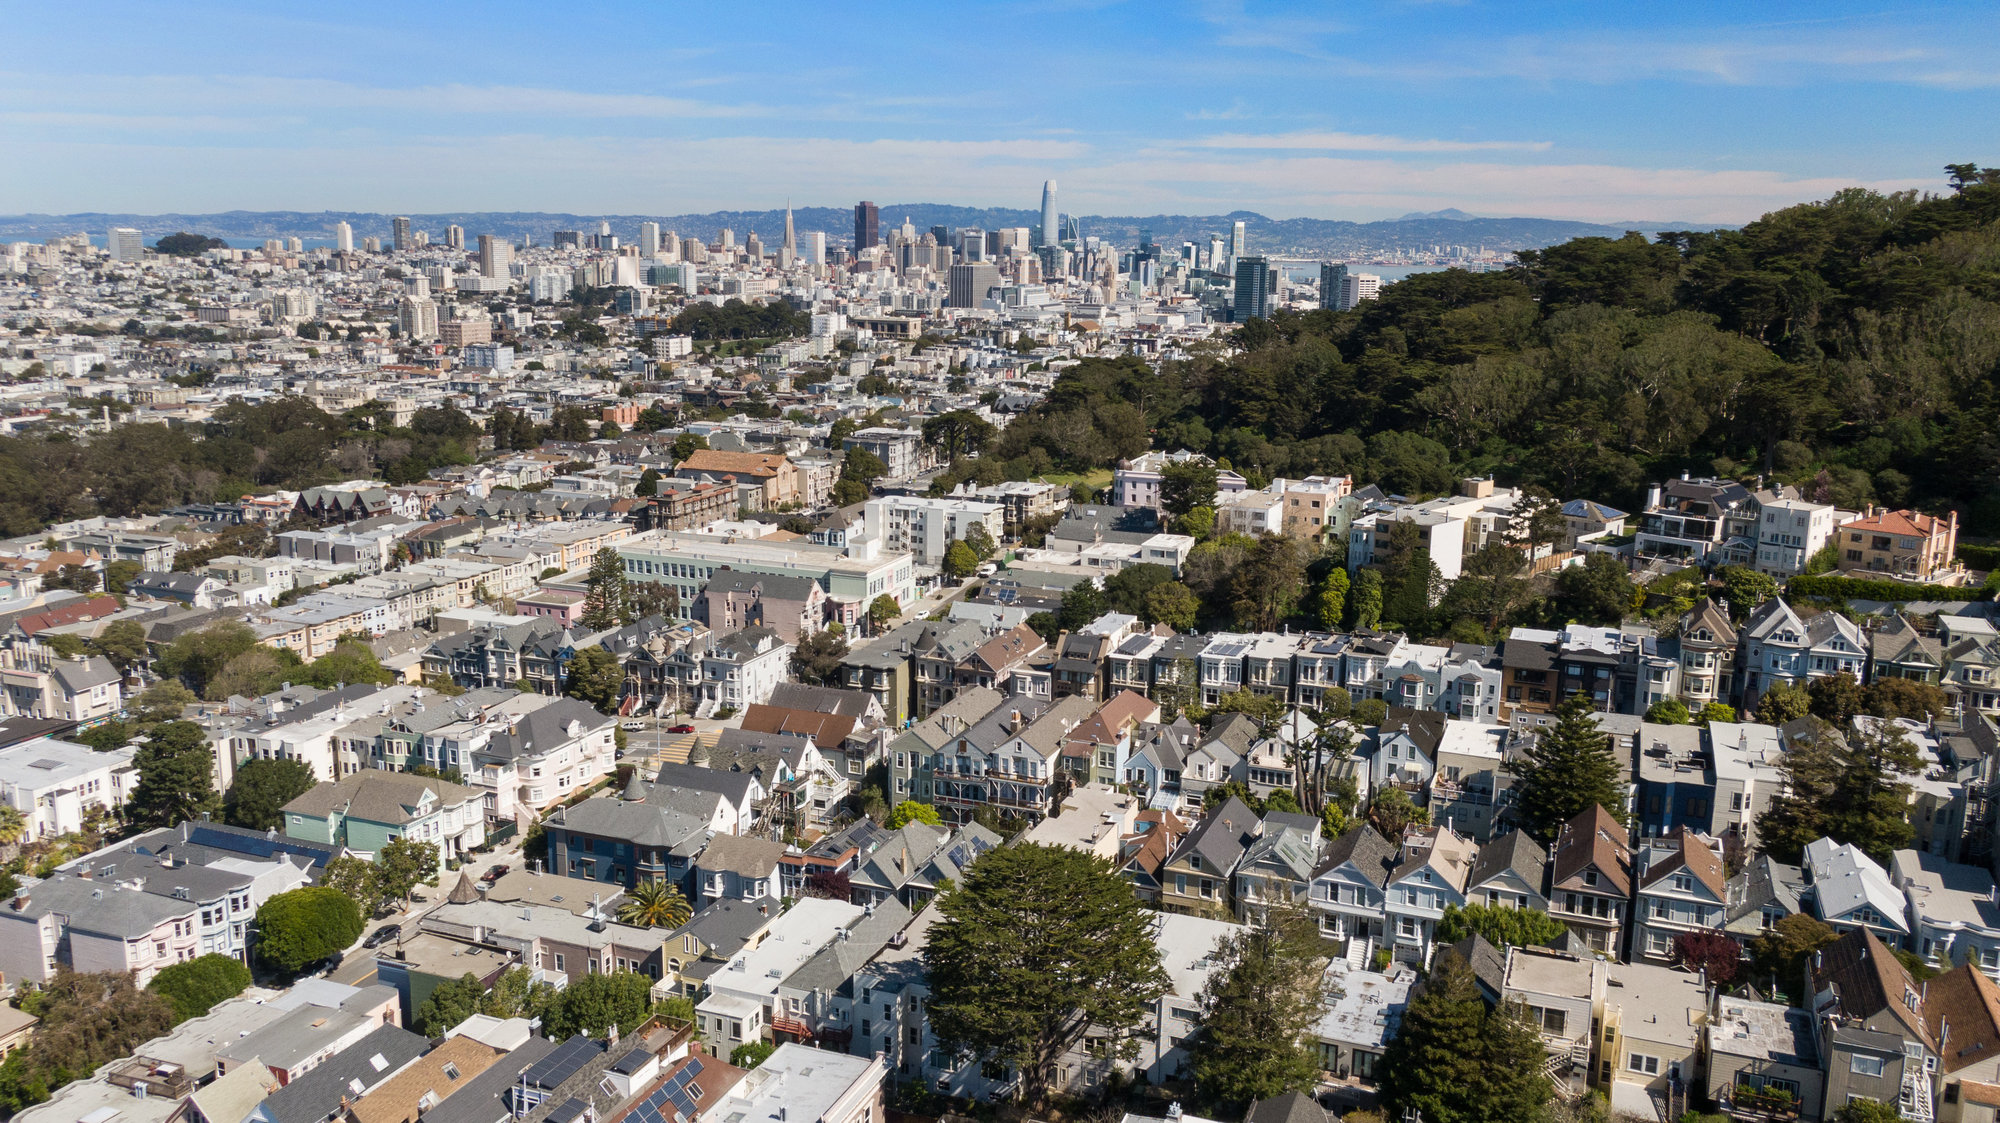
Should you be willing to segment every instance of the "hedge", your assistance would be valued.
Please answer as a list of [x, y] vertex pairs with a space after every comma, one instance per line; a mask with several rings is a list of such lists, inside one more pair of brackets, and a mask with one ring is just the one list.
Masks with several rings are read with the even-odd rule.
[[1906, 583], [1892, 580], [1853, 578], [1826, 575], [1793, 577], [1785, 584], [1786, 595], [1794, 597], [1816, 597], [1844, 600], [1871, 600], [1895, 602], [1924, 601], [1973, 601], [1987, 599], [1989, 591], [1978, 586], [1948, 586]]
[[2000, 545], [1980, 545], [1961, 543], [1956, 546], [1956, 556], [1973, 569], [1989, 571], [2000, 569]]

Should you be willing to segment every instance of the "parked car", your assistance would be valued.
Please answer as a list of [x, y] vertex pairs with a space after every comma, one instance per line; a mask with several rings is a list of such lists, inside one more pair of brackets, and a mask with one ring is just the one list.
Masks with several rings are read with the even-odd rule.
[[506, 864], [498, 864], [489, 869], [482, 879], [489, 882], [495, 881], [504, 876], [510, 871], [511, 866]]
[[373, 949], [398, 938], [401, 932], [400, 924], [389, 924], [378, 929], [364, 941], [363, 947], [367, 949]]
[[642, 720], [628, 720], [621, 723], [621, 728], [628, 732], [639, 732], [644, 731], [647, 727], [646, 723]]
[[674, 734], [690, 734], [696, 732], [695, 727], [691, 724], [683, 723], [669, 727], [668, 732]]

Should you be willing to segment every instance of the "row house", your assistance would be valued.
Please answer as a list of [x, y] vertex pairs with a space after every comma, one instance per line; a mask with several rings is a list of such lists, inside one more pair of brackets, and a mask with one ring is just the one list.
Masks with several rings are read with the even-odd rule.
[[1391, 873], [1385, 889], [1385, 939], [1393, 960], [1421, 968], [1429, 964], [1435, 943], [1436, 928], [1448, 907], [1462, 908], [1469, 903], [1467, 895], [1477, 849], [1471, 841], [1442, 826], [1412, 827], [1405, 832], [1399, 864]]
[[1615, 957], [1622, 948], [1626, 919], [1634, 884], [1634, 862], [1626, 827], [1602, 806], [1595, 806], [1562, 825], [1550, 855], [1549, 914], [1564, 923], [1595, 952]]
[[1267, 811], [1261, 834], [1246, 848], [1232, 875], [1237, 917], [1244, 924], [1266, 925], [1271, 907], [1285, 908], [1303, 907], [1309, 895], [1321, 847], [1320, 823], [1315, 816]]
[[1142, 727], [1156, 724], [1161, 715], [1160, 707], [1142, 694], [1126, 691], [1097, 707], [1091, 716], [1071, 730], [1062, 749], [1062, 765], [1078, 786], [1097, 784], [1114, 787], [1129, 773], [1128, 763], [1133, 752], [1135, 733]]
[[1672, 958], [1674, 940], [1678, 935], [1714, 931], [1723, 928], [1728, 900], [1728, 885], [1718, 841], [1682, 827], [1667, 837], [1650, 840], [1639, 848], [1633, 945], [1634, 957], [1664, 963]]
[[1767, 690], [1779, 683], [1802, 686], [1810, 680], [1844, 674], [1860, 683], [1869, 648], [1859, 626], [1836, 612], [1823, 612], [1805, 621], [1781, 598], [1774, 598], [1753, 609], [1742, 630], [1741, 679], [1741, 705], [1752, 710]]

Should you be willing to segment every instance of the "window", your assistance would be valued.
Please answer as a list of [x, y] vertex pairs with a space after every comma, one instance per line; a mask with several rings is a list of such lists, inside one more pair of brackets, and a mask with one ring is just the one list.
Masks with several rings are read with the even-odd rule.
[[1855, 1074], [1876, 1077], [1882, 1076], [1885, 1069], [1885, 1063], [1883, 1058], [1856, 1054], [1851, 1057], [1850, 1071]]
[[1659, 1057], [1636, 1053], [1631, 1053], [1628, 1058], [1628, 1070], [1637, 1073], [1649, 1076], [1657, 1075], [1659, 1071]]

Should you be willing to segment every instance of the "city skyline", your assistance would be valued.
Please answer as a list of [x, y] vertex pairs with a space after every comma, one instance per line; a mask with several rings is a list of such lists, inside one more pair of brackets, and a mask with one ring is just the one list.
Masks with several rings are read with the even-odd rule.
[[[1978, 159], [1991, 142], [1999, 13], [1966, 3], [1881, 14], [1851, 3], [1788, 8], [1754, 23], [1716, 4], [1643, 15], [1561, 4], [1526, 10], [1473, 3], [1325, 13], [1299, 5], [1052, 3], [953, 9], [887, 5], [867, 22], [798, 5], [758, 11], [555, 10], [508, 4], [416, 10], [365, 4], [336, 19], [224, 4], [195, 7], [169, 27], [131, 10], [25, 10], [10, 21], [17, 49], [1, 79], [0, 133], [15, 156], [0, 178], [8, 212], [263, 210], [267, 209], [699, 211], [782, 204], [786, 196], [881, 198], [889, 193], [1031, 208], [1044, 179], [1061, 183], [1064, 213], [1230, 212], [1361, 220], [1454, 207], [1475, 213], [1605, 221], [1744, 222], [1767, 210], [1850, 186], [1939, 189], [1942, 163]], [[870, 56], [899, 49], [883, 28], [917, 29], [912, 43], [951, 43], [975, 56], [941, 85], [933, 68], [874, 65]], [[647, 67], [558, 65], [551, 44], [658, 43]], [[1034, 28], [1055, 32], [1054, 80], [1028, 80], [1006, 48]], [[482, 28], [477, 51], [450, 49], [472, 27]]]

